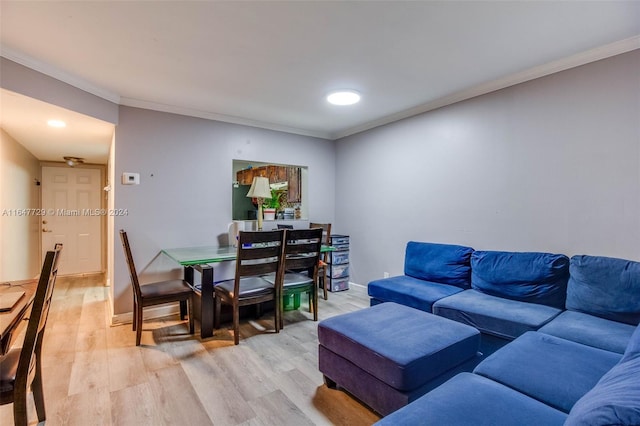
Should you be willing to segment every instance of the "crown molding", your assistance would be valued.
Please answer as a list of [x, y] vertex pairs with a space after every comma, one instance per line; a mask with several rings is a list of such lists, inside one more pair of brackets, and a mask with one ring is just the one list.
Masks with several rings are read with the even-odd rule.
[[460, 91], [424, 104], [353, 127], [333, 133], [304, 129], [228, 115], [124, 97], [95, 85], [83, 79], [24, 54], [15, 51], [0, 44], [0, 56], [25, 66], [116, 104], [224, 122], [330, 140], [336, 140], [449, 105], [531, 80], [634, 50], [640, 49], [640, 35], [628, 38], [538, 66]]
[[552, 74], [638, 49], [640, 49], [640, 36], [633, 37], [595, 48], [564, 58], [538, 66], [460, 91], [416, 107], [412, 108], [354, 127], [330, 134], [330, 138], [335, 140], [414, 116], [475, 97]]
[[0, 44], [0, 56], [56, 79], [82, 90], [117, 104], [194, 117], [260, 128], [325, 139], [330, 139], [330, 133], [303, 129], [227, 115], [170, 105], [123, 97], [117, 94], [99, 87], [81, 78], [61, 70], [53, 66], [21, 53]]
[[206, 119], [264, 129], [295, 134], [323, 139], [331, 139], [329, 132], [323, 132], [304, 129], [244, 118], [183, 107], [123, 97], [120, 100], [120, 105], [140, 108]]
[[0, 43], [0, 56], [56, 79], [89, 93], [119, 105], [120, 99], [120, 95], [100, 87], [84, 79], [22, 53], [6, 47]]

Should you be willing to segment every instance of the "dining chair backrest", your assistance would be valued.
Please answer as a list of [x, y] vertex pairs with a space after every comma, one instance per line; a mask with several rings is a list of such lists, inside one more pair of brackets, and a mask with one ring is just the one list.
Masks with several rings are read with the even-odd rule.
[[302, 229], [287, 230], [285, 233], [285, 245], [284, 250], [285, 254], [284, 267], [287, 270], [308, 270], [312, 271], [314, 278], [317, 273], [318, 262], [321, 252], [321, 246], [323, 242], [322, 229], [318, 228]]
[[277, 282], [281, 282], [282, 274], [281, 266], [282, 260], [282, 252], [284, 240], [284, 230], [274, 230], [270, 231], [240, 231], [238, 241], [236, 263], [235, 286], [235, 294], [240, 294], [239, 287], [241, 278], [251, 276], [258, 276], [276, 273]]
[[43, 342], [43, 338], [58, 270], [58, 263], [63, 244], [56, 244], [56, 248], [52, 251], [47, 251], [45, 257], [37, 286], [23, 343], [16, 372], [15, 389], [27, 389], [31, 371], [36, 361], [34, 355], [39, 356]]
[[309, 224], [309, 228], [321, 228], [323, 231], [322, 236], [323, 234], [323, 244], [330, 245], [331, 243], [331, 223], [313, 223], [313, 222]]
[[125, 254], [125, 258], [128, 266], [131, 284], [133, 289], [134, 297], [136, 301], [141, 301], [142, 297], [137, 273], [130, 246], [127, 234], [125, 230], [120, 230], [120, 234], [121, 240]]

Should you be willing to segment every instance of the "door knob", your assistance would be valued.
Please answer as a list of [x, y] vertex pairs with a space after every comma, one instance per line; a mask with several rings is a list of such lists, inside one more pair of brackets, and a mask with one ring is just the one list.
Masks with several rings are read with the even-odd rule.
[[52, 232], [52, 230], [48, 230], [45, 228], [42, 229], [43, 232], [47, 232], [48, 234], [48, 232]]

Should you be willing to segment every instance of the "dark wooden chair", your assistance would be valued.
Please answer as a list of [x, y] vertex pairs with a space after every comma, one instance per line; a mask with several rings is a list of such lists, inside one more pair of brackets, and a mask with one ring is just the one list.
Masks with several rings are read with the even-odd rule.
[[140, 346], [143, 318], [143, 311], [144, 307], [179, 302], [181, 315], [186, 312], [188, 319], [189, 333], [194, 334], [193, 305], [193, 290], [187, 282], [181, 279], [170, 280], [140, 285], [137, 273], [131, 251], [127, 234], [124, 230], [120, 230], [120, 235], [127, 263], [129, 268], [131, 284], [133, 289], [133, 330], [136, 331], [136, 346]]
[[[281, 300], [287, 297], [308, 293], [309, 309], [313, 314], [314, 321], [318, 321], [318, 302], [317, 279], [321, 247], [323, 239], [322, 234], [322, 229], [318, 228], [306, 229], [287, 230], [285, 234], [284, 257], [283, 267], [285, 271], [282, 281]], [[284, 327], [283, 313], [284, 309], [283, 302], [280, 302], [280, 328]], [[273, 276], [266, 278], [274, 282]]]
[[[318, 276], [319, 284], [323, 289], [324, 300], [328, 300], [328, 293], [327, 280], [326, 276], [327, 266], [326, 266], [329, 261], [329, 251], [322, 254], [319, 264]], [[323, 228], [323, 236], [324, 240], [322, 244], [331, 245], [331, 223], [310, 223], [309, 228]]]
[[[239, 345], [239, 310], [240, 306], [257, 305], [269, 301], [275, 301], [274, 318], [275, 333], [279, 332], [280, 299], [279, 285], [282, 281], [283, 269], [281, 268], [284, 230], [274, 230], [273, 231], [239, 232], [236, 263], [235, 278], [216, 283], [214, 288], [215, 294], [215, 327], [219, 329], [221, 313], [221, 303], [232, 305], [233, 315], [234, 343]], [[266, 280], [263, 276], [274, 272], [276, 277], [275, 284]]]
[[33, 392], [34, 403], [39, 422], [44, 422], [46, 417], [42, 379], [41, 355], [45, 328], [58, 269], [58, 262], [62, 248], [62, 244], [56, 244], [55, 250], [46, 253], [34, 298], [22, 348], [13, 349], [0, 358], [0, 405], [13, 403], [14, 422], [16, 426], [28, 425], [27, 398], [30, 387]]

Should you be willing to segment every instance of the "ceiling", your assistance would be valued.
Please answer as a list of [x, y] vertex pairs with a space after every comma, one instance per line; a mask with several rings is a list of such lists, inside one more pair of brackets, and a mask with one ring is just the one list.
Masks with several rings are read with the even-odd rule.
[[[640, 1], [300, 1], [282, 2], [260, 1], [128, 1], [52, 2], [0, 1], [0, 53], [5, 57], [117, 103], [326, 138], [335, 139], [492, 90], [640, 47]], [[323, 99], [330, 90], [350, 88], [362, 93], [361, 103], [348, 107], [331, 106]], [[2, 93], [3, 127], [19, 112], [6, 112], [20, 104]]]
[[[103, 164], [107, 162], [110, 146], [114, 131], [114, 125], [88, 116], [6, 90], [0, 88], [0, 127], [26, 148], [39, 160], [61, 162], [64, 156], [84, 158], [85, 163]], [[52, 119], [65, 121], [67, 128], [56, 128], [48, 126], [47, 122]]]

